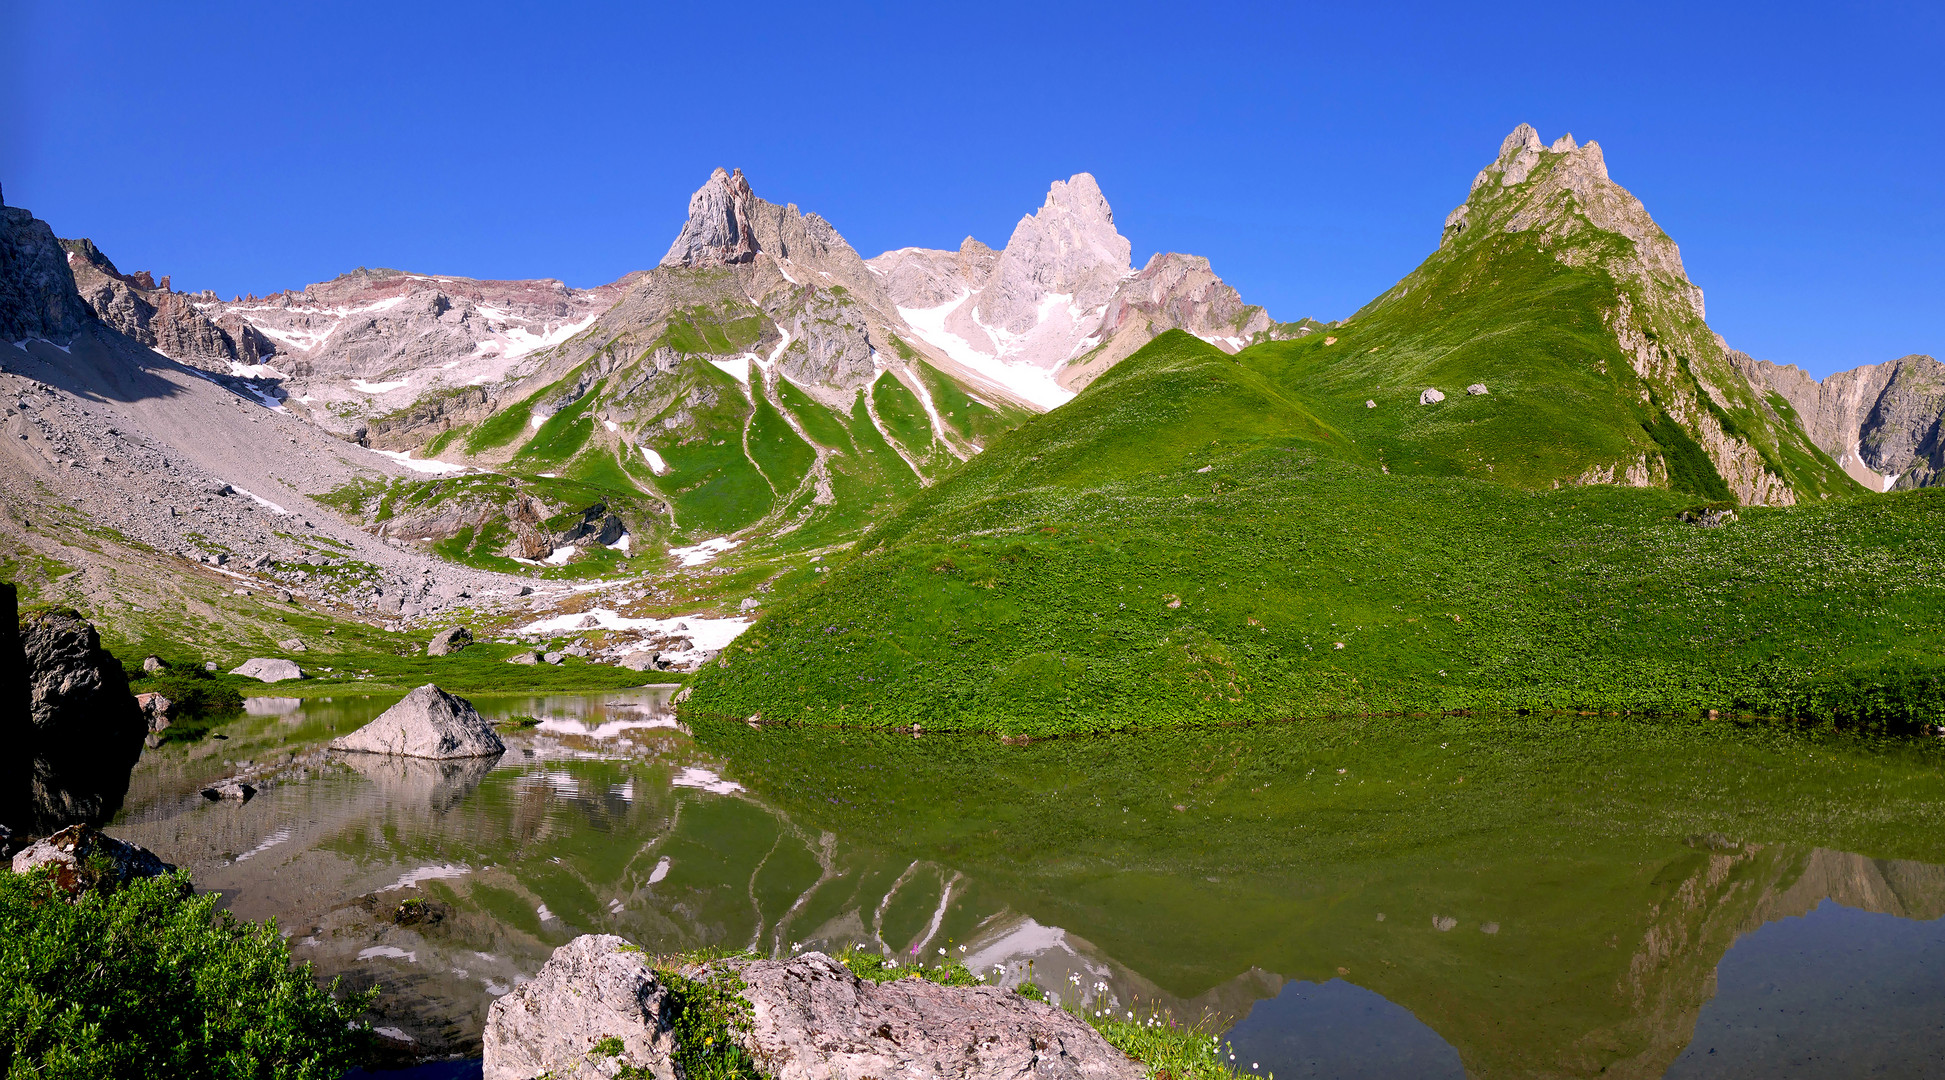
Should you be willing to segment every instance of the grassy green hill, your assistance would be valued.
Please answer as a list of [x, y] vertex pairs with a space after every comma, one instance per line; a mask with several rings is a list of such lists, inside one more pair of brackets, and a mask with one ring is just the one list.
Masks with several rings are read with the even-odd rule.
[[1455, 409], [1439, 422], [1376, 417], [1419, 407], [1392, 401], [1358, 415], [1354, 376], [1320, 359], [1320, 349], [1369, 359], [1382, 319], [1337, 340], [1258, 346], [1232, 358], [1180, 332], [1162, 336], [1062, 408], [1008, 433], [877, 529], [823, 582], [782, 602], [696, 681], [690, 707], [710, 713], [798, 721], [1046, 733], [1151, 724], [1260, 720], [1332, 712], [1482, 708], [1643, 710], [1744, 709], [1795, 714], [1877, 708], [1887, 716], [1936, 715], [1945, 607], [1945, 496], [1928, 491], [1745, 510], [1730, 526], [1703, 529], [1677, 516], [1710, 503], [1710, 490], [1551, 485], [1541, 457], [1499, 474], [1524, 425], [1561, 425], [1532, 439], [1544, 456], [1558, 440], [1634, 439], [1627, 422], [1601, 412], [1595, 378], [1582, 379], [1596, 420], [1582, 436], [1543, 381], [1480, 398], [1478, 424]]

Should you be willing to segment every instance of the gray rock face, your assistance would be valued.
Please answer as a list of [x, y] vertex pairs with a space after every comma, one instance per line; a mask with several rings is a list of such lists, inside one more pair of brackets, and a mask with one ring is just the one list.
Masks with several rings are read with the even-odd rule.
[[753, 1005], [753, 1025], [737, 1037], [765, 1075], [781, 1080], [859, 1080], [915, 1076], [936, 1080], [1140, 1080], [1145, 1069], [1111, 1046], [1085, 1022], [1049, 1004], [1033, 1001], [998, 987], [948, 987], [910, 978], [878, 985], [858, 979], [836, 961], [818, 952], [788, 960], [725, 961], [747, 984], [741, 995]]
[[0, 205], [0, 341], [11, 342], [35, 337], [66, 342], [93, 320], [93, 314], [78, 294], [66, 253], [48, 225], [22, 209]]
[[758, 247], [751, 221], [751, 205], [754, 199], [750, 186], [739, 168], [732, 174], [718, 167], [706, 183], [692, 195], [689, 205], [689, 217], [659, 265], [663, 267], [691, 267], [745, 263], [755, 259]]
[[1915, 355], [1830, 375], [1819, 383], [1800, 368], [1758, 361], [1738, 352], [1730, 355], [1757, 393], [1777, 393], [1788, 401], [1812, 441], [1839, 463], [1852, 478], [1877, 492], [1945, 484], [1945, 365], [1929, 356]]
[[1106, 304], [1123, 278], [1132, 274], [1130, 243], [1116, 231], [1112, 212], [1094, 177], [1084, 171], [1064, 182], [1054, 181], [1042, 207], [1035, 214], [1021, 218], [1001, 255], [990, 285], [982, 291], [974, 310], [985, 325], [1020, 335], [1039, 326], [1041, 303], [1051, 295], [1071, 296], [1073, 304], [1084, 310]]
[[15, 873], [28, 873], [40, 868], [52, 867], [57, 885], [66, 891], [75, 892], [106, 881], [120, 884], [138, 878], [159, 876], [174, 872], [175, 868], [145, 848], [110, 837], [85, 824], [77, 824], [50, 835], [15, 854], [10, 865]]
[[473, 636], [466, 627], [453, 627], [440, 632], [433, 637], [427, 647], [427, 655], [432, 656], [446, 656], [457, 652], [474, 642]]
[[125, 276], [89, 239], [62, 240], [79, 294], [98, 319], [132, 339], [182, 362], [202, 369], [228, 374], [232, 363], [255, 364], [278, 353], [278, 343], [241, 318], [231, 314], [212, 320], [191, 298], [172, 292], [165, 276], [159, 288], [147, 272]]
[[46, 832], [74, 823], [104, 824], [119, 808], [126, 793], [130, 770], [140, 755], [149, 724], [130, 691], [120, 663], [102, 647], [94, 627], [72, 610], [52, 610], [35, 613], [19, 626], [29, 694], [27, 714], [32, 752], [32, 832]]
[[303, 678], [304, 674], [295, 662], [279, 658], [252, 658], [229, 673], [245, 676], [269, 683]]
[[367, 725], [330, 743], [332, 749], [347, 751], [435, 759], [490, 757], [504, 753], [505, 745], [469, 702], [430, 684], [419, 687]]
[[[672, 996], [648, 967], [644, 953], [613, 935], [586, 935], [558, 948], [533, 979], [492, 1003], [483, 1034], [484, 1080], [526, 1080], [544, 1075], [562, 1080], [614, 1077], [625, 1067], [660, 1080], [675, 1080]], [[619, 1054], [597, 1053], [595, 1047], [605, 1039], [620, 1039]]]

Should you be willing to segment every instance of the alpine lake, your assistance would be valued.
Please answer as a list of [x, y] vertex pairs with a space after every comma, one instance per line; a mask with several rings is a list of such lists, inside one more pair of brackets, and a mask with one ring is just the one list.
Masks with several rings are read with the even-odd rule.
[[[955, 958], [1001, 984], [1033, 979], [1064, 1007], [1165, 1018], [1223, 1039], [1243, 1074], [1282, 1078], [1945, 1076], [1945, 748], [1938, 739], [1875, 738], [1769, 722], [1583, 715], [1366, 717], [1032, 741], [674, 720], [667, 686], [609, 693], [473, 699], [501, 728], [508, 752], [495, 759], [441, 762], [326, 752], [323, 744], [379, 715], [397, 696], [249, 699], [247, 714], [198, 739], [146, 751], [112, 832], [176, 862], [241, 918], [275, 918], [297, 957], [352, 988], [380, 987], [374, 1024], [422, 1057], [476, 1057], [488, 1007], [578, 934], [617, 933], [658, 954], [716, 947], [774, 955], [862, 946], [919, 965]], [[205, 799], [202, 788], [240, 771], [262, 777], [245, 803]]]

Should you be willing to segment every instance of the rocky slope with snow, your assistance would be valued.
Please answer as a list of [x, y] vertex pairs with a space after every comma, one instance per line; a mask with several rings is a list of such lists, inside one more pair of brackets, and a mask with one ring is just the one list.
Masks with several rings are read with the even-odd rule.
[[1260, 337], [1284, 335], [1261, 308], [1243, 304], [1238, 294], [1213, 274], [1206, 259], [1169, 253], [1155, 255], [1140, 273], [1131, 264], [1131, 245], [1115, 228], [1112, 211], [1093, 176], [1081, 173], [1053, 184], [1042, 208], [1020, 220], [1004, 249], [996, 252], [969, 236], [957, 252], [910, 248], [885, 253], [870, 261], [900, 317], [922, 342], [970, 370], [1007, 385], [1042, 409], [1057, 406], [1103, 371], [1167, 329], [1184, 329], [1232, 353]]
[[1864, 366], [1816, 380], [1798, 367], [1756, 360], [1738, 352], [1730, 355], [1758, 393], [1779, 395], [1795, 413], [1808, 436], [1839, 463], [1853, 479], [1878, 492], [1936, 485], [1945, 481], [1945, 366], [1932, 357], [1914, 354], [1889, 362]]

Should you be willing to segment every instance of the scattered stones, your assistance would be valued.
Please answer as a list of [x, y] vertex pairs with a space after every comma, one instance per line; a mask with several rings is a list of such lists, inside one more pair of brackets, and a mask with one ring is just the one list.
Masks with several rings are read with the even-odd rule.
[[652, 651], [636, 651], [628, 654], [620, 660], [619, 666], [628, 670], [638, 671], [657, 670], [659, 665], [660, 653]]
[[672, 1033], [674, 1002], [667, 988], [659, 983], [640, 950], [614, 935], [584, 935], [557, 949], [532, 980], [515, 988], [491, 1004], [483, 1036], [484, 1080], [519, 1080], [542, 1075], [558, 1078], [608, 1078], [627, 1068], [632, 1076], [676, 1080], [671, 1056], [677, 1047]]
[[1345, 643], [1341, 642], [1334, 642], [1332, 646], [1333, 651], [1346, 649]]
[[505, 745], [470, 703], [429, 683], [412, 691], [403, 700], [360, 729], [329, 743], [334, 750], [436, 759], [490, 757], [504, 753]]
[[[304, 674], [295, 662], [280, 658], [259, 658], [249, 659], [229, 673], [257, 679], [263, 682], [270, 683], [305, 678]], [[213, 663], [208, 669], [214, 670]]]
[[457, 652], [474, 642], [471, 631], [464, 627], [454, 627], [442, 631], [433, 637], [427, 647], [427, 656], [445, 656]]
[[1421, 394], [1418, 401], [1420, 405], [1434, 404], [1445, 400], [1445, 395], [1436, 388], [1427, 387]]
[[545, 663], [553, 665], [558, 665], [562, 663], [565, 657], [563, 653], [559, 651], [550, 651], [543, 654], [542, 659]]
[[1364, 406], [1368, 409], [1375, 409], [1377, 406], [1375, 400], [1367, 399]]
[[1684, 511], [1679, 516], [1679, 520], [1705, 528], [1715, 528], [1736, 522], [1738, 517], [1734, 509], [1727, 508], [1698, 511]]
[[165, 663], [157, 656], [151, 655], [144, 659], [142, 663], [142, 670], [147, 674], [155, 674], [165, 669]]
[[1488, 388], [1482, 383], [1476, 383], [1466, 386], [1466, 392], [1468, 396], [1483, 396], [1489, 393]]
[[215, 673], [218, 669], [218, 665], [212, 661], [204, 663], [204, 669], [206, 672]]
[[139, 878], [161, 876], [174, 872], [175, 868], [147, 849], [107, 836], [88, 824], [78, 824], [58, 831], [15, 854], [11, 863], [14, 873], [27, 873], [41, 867], [53, 867], [57, 886], [70, 893], [77, 893], [105, 880], [120, 884]]
[[506, 659], [506, 663], [525, 665], [534, 665], [540, 662], [538, 654], [530, 650], [523, 650], [514, 654]]
[[303, 640], [296, 638], [279, 640], [277, 644], [280, 649], [289, 652], [300, 652], [307, 651], [307, 645]]
[[584, 616], [574, 624], [576, 629], [595, 629], [601, 626], [599, 618], [594, 615], [590, 614]]
[[239, 803], [247, 801], [258, 791], [255, 787], [236, 778], [227, 778], [202, 789], [201, 793], [204, 798], [213, 801], [234, 801]]

